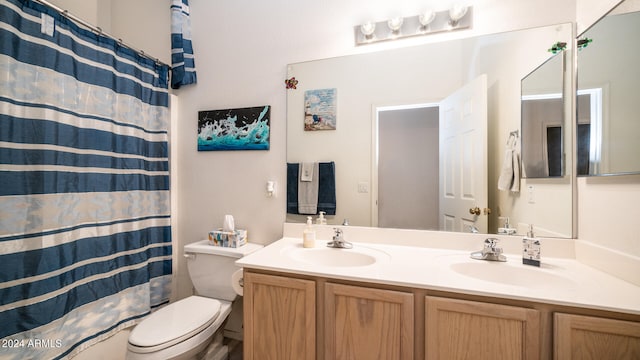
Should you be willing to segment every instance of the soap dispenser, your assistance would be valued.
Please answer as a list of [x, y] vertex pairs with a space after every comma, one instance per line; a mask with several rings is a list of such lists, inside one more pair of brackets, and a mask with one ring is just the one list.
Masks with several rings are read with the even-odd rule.
[[516, 229], [510, 227], [510, 222], [509, 217], [499, 217], [499, 220], [504, 220], [504, 227], [502, 227], [498, 228], [498, 234], [501, 234], [512, 235], [516, 234]]
[[534, 226], [530, 225], [527, 234], [523, 239], [523, 264], [541, 267], [540, 254], [541, 254], [540, 247], [541, 249], [540, 239], [536, 238], [533, 231], [533, 227]]
[[311, 248], [315, 247], [316, 232], [315, 231], [313, 227], [312, 219], [313, 218], [309, 216], [307, 219], [306, 226], [303, 232], [303, 247], [306, 248]]
[[323, 211], [320, 211], [319, 214], [318, 218], [316, 220], [316, 224], [319, 225], [326, 225], [327, 223], [326, 218], [323, 216], [327, 213]]

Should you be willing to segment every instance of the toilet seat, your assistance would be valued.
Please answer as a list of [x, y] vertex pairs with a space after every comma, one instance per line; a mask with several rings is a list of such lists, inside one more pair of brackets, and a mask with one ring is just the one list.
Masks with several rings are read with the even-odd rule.
[[153, 313], [134, 328], [129, 337], [129, 348], [138, 353], [147, 353], [156, 352], [184, 341], [203, 331], [221, 316], [221, 304], [219, 300], [196, 296], [190, 296], [167, 306]]

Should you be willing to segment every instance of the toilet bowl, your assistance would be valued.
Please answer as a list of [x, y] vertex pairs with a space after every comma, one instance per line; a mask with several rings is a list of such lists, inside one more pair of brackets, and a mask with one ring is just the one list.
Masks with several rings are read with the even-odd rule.
[[232, 308], [232, 302], [237, 296], [232, 284], [232, 274], [240, 269], [235, 264], [235, 260], [261, 248], [261, 245], [247, 244], [239, 248], [221, 248], [210, 245], [206, 240], [184, 246], [185, 255], [190, 276], [197, 294], [170, 304], [152, 313], [138, 324], [130, 333], [127, 348], [126, 360], [144, 360], [193, 359], [210, 345], [215, 335], [220, 332]]

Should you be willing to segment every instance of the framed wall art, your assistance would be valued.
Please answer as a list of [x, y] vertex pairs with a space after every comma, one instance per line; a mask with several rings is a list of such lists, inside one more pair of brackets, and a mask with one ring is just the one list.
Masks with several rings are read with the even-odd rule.
[[270, 105], [264, 106], [230, 109], [198, 111], [198, 130], [197, 145], [198, 151], [237, 150], [269, 150], [270, 142]]

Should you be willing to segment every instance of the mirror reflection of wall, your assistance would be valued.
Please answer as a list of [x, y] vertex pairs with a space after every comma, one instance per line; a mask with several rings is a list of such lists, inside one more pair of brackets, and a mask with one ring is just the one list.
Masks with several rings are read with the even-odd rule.
[[640, 173], [640, 121], [638, 121], [638, 106], [640, 100], [640, 43], [634, 39], [640, 32], [640, 12], [636, 12], [626, 13], [613, 13], [605, 17], [579, 37], [579, 40], [592, 40], [578, 51], [578, 79], [577, 113], [578, 131], [578, 175], [603, 175]]
[[377, 110], [378, 115], [377, 138], [377, 167], [374, 171], [377, 175], [378, 213], [376, 218], [378, 227], [393, 228], [438, 229], [438, 208], [439, 174], [438, 170], [439, 152], [439, 106], [426, 104], [421, 106], [382, 108]]
[[[522, 235], [531, 223], [537, 228], [548, 229], [547, 236], [572, 237], [572, 183], [535, 184], [534, 202], [524, 191], [530, 179], [523, 179], [520, 193], [508, 193], [497, 189], [500, 166], [503, 159], [504, 147], [510, 132], [520, 127], [520, 80], [549, 58], [548, 48], [557, 41], [570, 42], [573, 36], [571, 23], [437, 43], [300, 63], [289, 65], [287, 78], [295, 77], [298, 82], [296, 90], [287, 90], [287, 162], [336, 161], [337, 215], [328, 218], [329, 224], [341, 224], [344, 218], [352, 225], [374, 226], [377, 221], [377, 203], [379, 199], [374, 192], [374, 126], [377, 108], [411, 104], [438, 103], [448, 95], [482, 74], [487, 74], [488, 116], [488, 168], [488, 205], [478, 204], [480, 208], [488, 207], [493, 210], [490, 215], [484, 214], [478, 215], [488, 218], [489, 233], [496, 233], [508, 216], [511, 224]], [[304, 103], [304, 92], [309, 89], [337, 88], [337, 126], [335, 131], [307, 132], [303, 131]], [[287, 222], [304, 222], [305, 216], [287, 214]], [[415, 225], [393, 224], [393, 227], [411, 228]]]

